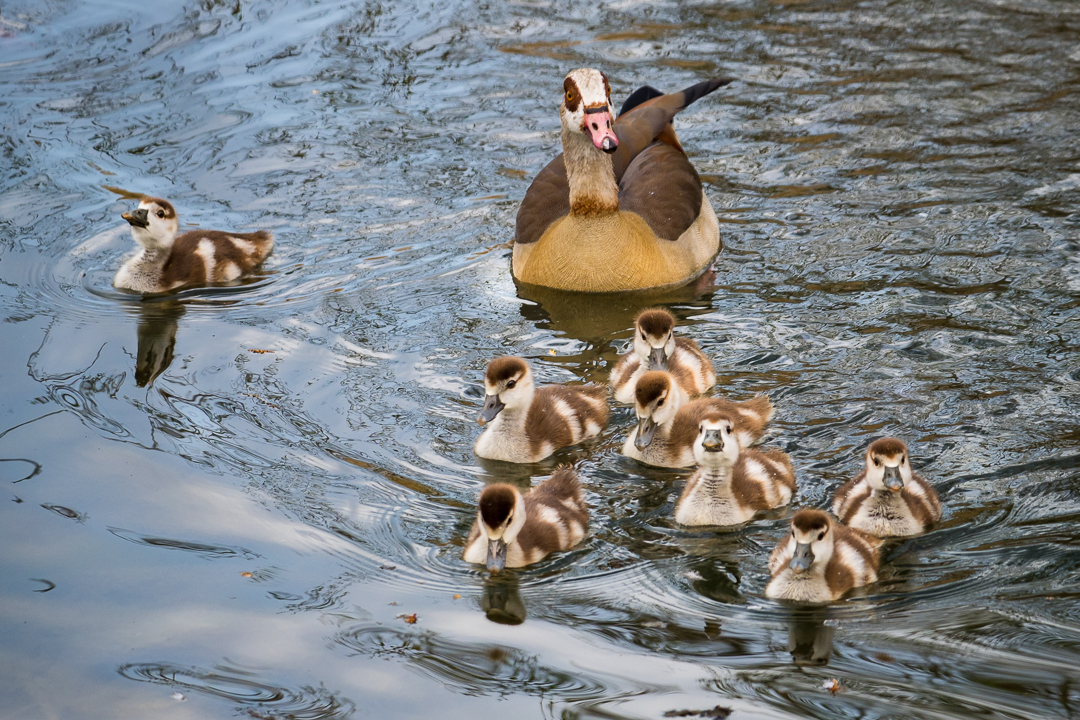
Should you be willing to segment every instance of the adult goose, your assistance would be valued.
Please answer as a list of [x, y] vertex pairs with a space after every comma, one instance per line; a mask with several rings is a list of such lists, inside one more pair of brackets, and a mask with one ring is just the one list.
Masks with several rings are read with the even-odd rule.
[[646, 86], [632, 94], [615, 120], [610, 101], [610, 86], [604, 74], [594, 69], [577, 69], [566, 75], [560, 112], [563, 151], [537, 175], [522, 201], [517, 217], [512, 266], [514, 276], [521, 282], [569, 291], [610, 292], [683, 285], [703, 273], [721, 248], [718, 222], [697, 173], [679, 143], [672, 124], [674, 116], [696, 100], [733, 81], [729, 78], [704, 81], [680, 92], [664, 94]]

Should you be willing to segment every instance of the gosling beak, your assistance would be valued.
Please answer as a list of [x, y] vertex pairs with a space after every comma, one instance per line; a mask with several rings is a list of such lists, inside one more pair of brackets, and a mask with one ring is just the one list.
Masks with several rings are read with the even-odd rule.
[[584, 125], [595, 147], [609, 154], [617, 150], [619, 142], [611, 127], [613, 122], [609, 107], [605, 105], [598, 107], [585, 108]]
[[886, 466], [884, 470], [884, 476], [883, 480], [886, 488], [893, 492], [899, 492], [904, 488], [904, 483], [900, 474], [898, 467], [890, 467]]
[[478, 423], [482, 426], [493, 420], [504, 407], [504, 405], [500, 400], [498, 394], [494, 395], [485, 395], [485, 403], [481, 412], [478, 418]]
[[702, 443], [704, 449], [708, 452], [721, 452], [724, 448], [724, 442], [721, 433], [719, 429], [706, 429]]
[[635, 445], [639, 450], [643, 450], [650, 445], [657, 426], [656, 422], [650, 417], [640, 418], [637, 428], [637, 435], [635, 439]]
[[789, 563], [789, 567], [793, 572], [798, 573], [804, 572], [809, 569], [813, 562], [814, 558], [810, 543], [797, 543], [794, 553]]
[[121, 217], [134, 227], [145, 228], [149, 226], [148, 215], [148, 210], [145, 208], [140, 208], [132, 211], [124, 212]]
[[488, 570], [493, 574], [497, 574], [505, 569], [507, 549], [506, 543], [501, 539], [489, 540], [488, 552], [486, 563]]
[[649, 370], [652, 371], [658, 370], [667, 371], [667, 361], [666, 354], [663, 347], [659, 348], [653, 348], [649, 356]]

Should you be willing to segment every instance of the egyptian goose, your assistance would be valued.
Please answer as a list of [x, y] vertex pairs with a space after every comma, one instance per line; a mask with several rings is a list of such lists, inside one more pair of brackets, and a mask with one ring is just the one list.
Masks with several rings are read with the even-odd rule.
[[705, 81], [680, 92], [663, 95], [644, 87], [631, 96], [617, 120], [613, 118], [609, 84], [603, 73], [593, 69], [577, 69], [566, 75], [560, 113], [563, 152], [539, 172], [527, 191], [517, 216], [512, 265], [514, 277], [525, 283], [572, 291], [608, 292], [683, 285], [703, 273], [721, 248], [718, 222], [697, 174], [678, 141], [672, 123], [676, 114], [700, 98], [733, 81], [727, 78]]
[[687, 395], [699, 395], [715, 385], [716, 378], [712, 363], [692, 339], [674, 336], [675, 317], [665, 309], [650, 309], [639, 314], [635, 321], [633, 349], [619, 360], [611, 374], [610, 383], [617, 402], [633, 404], [637, 378], [649, 370], [664, 370], [670, 372]]
[[651, 465], [676, 468], [692, 466], [695, 462], [693, 447], [701, 420], [708, 412], [716, 410], [729, 412], [734, 420], [734, 435], [740, 447], [747, 447], [761, 436], [765, 425], [772, 419], [773, 409], [767, 396], [760, 396], [738, 403], [718, 398], [710, 398], [691, 401], [669, 372], [661, 371], [648, 371], [638, 379], [635, 391], [635, 413], [639, 421], [623, 446], [622, 454]]
[[734, 436], [737, 419], [734, 415], [711, 407], [701, 418], [693, 448], [698, 467], [687, 483], [676, 507], [674, 520], [683, 525], [693, 526], [702, 525], [731, 526], [748, 522], [759, 511], [778, 507], [789, 503], [796, 488], [795, 474], [788, 455], [779, 451], [761, 451], [751, 448], [741, 449]]
[[123, 213], [121, 217], [130, 224], [132, 236], [140, 248], [136, 255], [124, 263], [114, 278], [113, 286], [142, 293], [165, 292], [186, 285], [232, 281], [253, 269], [267, 257], [273, 248], [273, 237], [269, 232], [235, 233], [207, 230], [193, 230], [178, 236], [178, 218], [174, 207], [166, 200], [148, 197], [141, 200], [138, 209]]
[[536, 462], [551, 455], [557, 449], [578, 443], [599, 433], [608, 421], [607, 389], [598, 385], [572, 386], [551, 385], [535, 388], [531, 366], [519, 357], [501, 357], [493, 360], [487, 366], [484, 382], [486, 397], [478, 422], [487, 427], [477, 440], [474, 450], [479, 457], [521, 463]]
[[878, 538], [835, 522], [823, 511], [804, 508], [795, 514], [791, 522], [791, 533], [776, 546], [769, 558], [769, 567], [772, 577], [765, 591], [766, 596], [773, 599], [812, 603], [823, 603], [837, 600], [850, 590], [876, 581], [879, 562], [878, 549], [882, 541]]
[[925, 479], [911, 470], [907, 445], [898, 438], [882, 438], [871, 443], [865, 455], [866, 469], [838, 490], [834, 499], [833, 510], [841, 521], [850, 526], [879, 537], [915, 535], [924, 532], [941, 517], [941, 504], [936, 492]]
[[582, 540], [587, 530], [589, 511], [582, 498], [580, 483], [576, 472], [571, 467], [562, 467], [550, 478], [523, 495], [516, 487], [506, 484], [488, 485], [481, 494], [477, 516], [466, 543], [463, 558], [466, 562], [485, 564], [490, 572], [497, 573], [507, 567], [520, 567], [537, 562], [551, 553], [570, 549]]

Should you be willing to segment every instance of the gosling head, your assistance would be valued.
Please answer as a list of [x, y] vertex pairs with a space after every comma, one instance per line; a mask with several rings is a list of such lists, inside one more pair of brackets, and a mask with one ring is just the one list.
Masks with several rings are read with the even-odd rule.
[[508, 545], [514, 541], [524, 525], [526, 517], [524, 498], [518, 489], [508, 484], [494, 484], [486, 487], [480, 497], [478, 515], [480, 532], [488, 547], [485, 563], [490, 572], [497, 573], [505, 568]]
[[866, 454], [866, 480], [874, 490], [882, 492], [900, 492], [912, 479], [908, 448], [904, 442], [896, 438], [882, 438], [871, 443]]
[[502, 357], [492, 360], [487, 367], [484, 381], [485, 389], [485, 403], [478, 420], [480, 426], [490, 422], [505, 408], [515, 410], [527, 408], [531, 404], [535, 390], [531, 369], [526, 361], [517, 357]]
[[734, 420], [728, 414], [717, 412], [706, 415], [699, 423], [698, 433], [693, 446], [694, 455], [698, 465], [709, 468], [732, 467], [738, 460], [740, 450], [734, 434]]
[[610, 86], [605, 75], [600, 71], [585, 68], [572, 71], [565, 77], [563, 102], [560, 107], [560, 113], [563, 130], [587, 136], [597, 149], [610, 154], [617, 150], [619, 142], [611, 127], [614, 121], [610, 100]]
[[178, 232], [178, 217], [171, 203], [163, 199], [146, 197], [142, 199], [136, 210], [124, 212], [121, 217], [129, 223], [133, 237], [138, 244], [148, 250], [170, 249]]
[[652, 441], [656, 428], [672, 420], [679, 409], [681, 397], [674, 380], [666, 371], [650, 371], [643, 374], [637, 381], [635, 388], [635, 412], [638, 419], [637, 434], [635, 440], [636, 447], [643, 451]]
[[676, 343], [674, 336], [675, 319], [669, 311], [661, 309], [651, 309], [643, 312], [636, 318], [635, 325], [634, 350], [642, 363], [647, 363], [648, 370], [668, 370], [668, 357], [674, 353]]
[[819, 510], [803, 509], [795, 514], [791, 522], [791, 532], [796, 544], [794, 552], [788, 566], [795, 573], [808, 572], [814, 565], [824, 569], [832, 555], [834, 537], [832, 521], [827, 514]]

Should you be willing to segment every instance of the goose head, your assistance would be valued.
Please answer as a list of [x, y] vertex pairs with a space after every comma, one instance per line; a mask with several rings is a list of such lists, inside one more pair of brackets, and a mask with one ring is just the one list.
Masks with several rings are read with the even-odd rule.
[[133, 237], [138, 244], [148, 250], [170, 249], [178, 232], [178, 217], [172, 204], [162, 198], [142, 198], [136, 210], [124, 212], [121, 217], [129, 223]]
[[833, 552], [834, 540], [833, 523], [827, 514], [819, 510], [803, 509], [795, 514], [791, 522], [791, 533], [795, 543], [795, 549], [788, 566], [794, 573], [808, 572], [814, 566], [825, 568], [829, 561]]
[[656, 428], [673, 420], [682, 402], [681, 392], [671, 375], [663, 371], [650, 371], [643, 374], [638, 380], [635, 387], [635, 412], [638, 419], [637, 434], [634, 445], [640, 450], [644, 450], [652, 441]]
[[597, 149], [609, 154], [614, 152], [618, 147], [619, 142], [612, 129], [614, 118], [610, 101], [610, 86], [605, 75], [597, 70], [585, 68], [571, 71], [564, 80], [564, 97], [559, 109], [563, 130], [586, 136]]
[[505, 568], [508, 544], [513, 543], [526, 522], [526, 510], [523, 496], [518, 489], [510, 485], [501, 483], [487, 486], [480, 496], [478, 515], [480, 532], [488, 547], [485, 563], [490, 572], [497, 573]]
[[516, 357], [502, 357], [492, 360], [487, 367], [484, 381], [485, 389], [485, 403], [478, 420], [479, 424], [483, 425], [493, 420], [503, 409], [518, 410], [527, 409], [531, 403], [535, 392], [533, 377], [529, 364], [523, 359]]
[[896, 438], [882, 438], [871, 443], [866, 454], [866, 480], [874, 490], [882, 492], [888, 491], [899, 492], [912, 480], [908, 449], [904, 442]]
[[676, 319], [665, 309], [650, 309], [641, 313], [635, 321], [634, 351], [643, 364], [647, 364], [648, 370], [668, 370], [668, 359], [675, 350], [675, 339], [673, 333]]
[[709, 468], [731, 467], [738, 461], [740, 449], [734, 434], [734, 421], [729, 415], [722, 413], [711, 413], [700, 420], [698, 428], [698, 433], [693, 446], [694, 457], [699, 465]]

